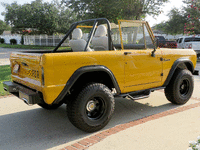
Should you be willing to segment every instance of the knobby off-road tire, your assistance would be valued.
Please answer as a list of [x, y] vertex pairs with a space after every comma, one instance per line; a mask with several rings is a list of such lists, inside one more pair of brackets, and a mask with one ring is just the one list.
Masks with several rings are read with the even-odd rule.
[[190, 71], [185, 69], [183, 70], [177, 70], [173, 76], [170, 82], [165, 89], [165, 95], [166, 97], [171, 103], [181, 105], [181, 104], [185, 104], [191, 97], [193, 92], [194, 84], [194, 80], [192, 75]]
[[50, 105], [45, 103], [40, 103], [42, 104], [37, 104], [40, 106], [45, 109], [50, 110], [54, 110], [61, 106], [63, 103]]
[[67, 111], [68, 117], [72, 124], [76, 127], [83, 131], [88, 132], [94, 132], [99, 130], [106, 126], [110, 119], [114, 111], [115, 104], [114, 97], [108, 87], [100, 83], [92, 83], [83, 88], [74, 100], [70, 101], [67, 107]]

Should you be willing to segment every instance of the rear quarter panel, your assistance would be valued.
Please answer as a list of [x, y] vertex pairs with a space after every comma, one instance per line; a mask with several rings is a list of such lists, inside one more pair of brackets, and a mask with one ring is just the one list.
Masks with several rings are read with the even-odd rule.
[[171, 68], [172, 68], [172, 66], [177, 59], [184, 58], [191, 60], [194, 66], [194, 68], [195, 68], [197, 60], [196, 54], [194, 50], [190, 49], [170, 49], [165, 48], [161, 49], [163, 56], [164, 61], [163, 62], [163, 78], [162, 82], [164, 85], [165, 80], [166, 80]]
[[97, 51], [95, 52], [82, 52], [62, 53], [58, 53], [44, 54], [42, 62], [43, 62], [44, 74], [44, 78], [45, 84], [43, 88], [43, 93], [44, 99], [46, 103], [50, 104], [56, 99], [63, 89], [66, 84], [68, 80], [76, 70], [80, 68], [85, 66], [98, 65], [103, 65], [110, 69], [114, 75], [119, 85], [120, 89], [123, 89], [124, 83], [124, 56], [123, 52], [119, 51]]

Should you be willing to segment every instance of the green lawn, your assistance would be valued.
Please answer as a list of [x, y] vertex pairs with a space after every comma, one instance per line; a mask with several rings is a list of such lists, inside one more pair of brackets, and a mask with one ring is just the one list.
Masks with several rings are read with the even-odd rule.
[[6, 81], [11, 80], [11, 73], [10, 66], [8, 65], [4, 65], [6, 66], [0, 66], [0, 96], [9, 95], [9, 93], [3, 90], [3, 81]]
[[[10, 48], [25, 49], [32, 49], [47, 50], [52, 50], [56, 47], [54, 46], [45, 46], [31, 45], [16, 45], [4, 44], [0, 44], [0, 47], [6, 48]], [[70, 47], [60, 47], [59, 50], [67, 49], [70, 50]]]

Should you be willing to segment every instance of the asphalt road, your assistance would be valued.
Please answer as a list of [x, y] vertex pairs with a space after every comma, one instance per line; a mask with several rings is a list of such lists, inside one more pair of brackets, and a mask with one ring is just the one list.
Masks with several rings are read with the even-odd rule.
[[[42, 108], [37, 105], [29, 106], [22, 101], [15, 97], [10, 97], [6, 98], [1, 98], [0, 101], [0, 150], [9, 150], [13, 149], [20, 150], [33, 150], [38, 149], [42, 150], [47, 149], [59, 149], [64, 147], [65, 145], [85, 137], [92, 135], [81, 131], [73, 126], [68, 119], [66, 111], [66, 105], [62, 105], [61, 107], [56, 110], [46, 110]], [[174, 105], [167, 101], [164, 95], [163, 91], [156, 91], [151, 94], [150, 98], [145, 99], [137, 101], [133, 101], [128, 99], [116, 98], [116, 105], [114, 114], [110, 122], [104, 129], [110, 128], [120, 124], [143, 118], [147, 116], [155, 114], [181, 106]], [[195, 76], [195, 88], [194, 92], [193, 97], [200, 97], [199, 90], [200, 92], [200, 76]], [[3, 52], [1, 48], [0, 53], [9, 53], [17, 50], [13, 49], [7, 50]], [[187, 104], [196, 103], [192, 98]], [[196, 69], [200, 69], [200, 62], [198, 62]], [[5, 55], [9, 58], [9, 54]]]
[[6, 48], [0, 48], [0, 59], [9, 59], [10, 55], [12, 52], [23, 51], [28, 51], [26, 50], [30, 51], [32, 50], [24, 49], [20, 49]]

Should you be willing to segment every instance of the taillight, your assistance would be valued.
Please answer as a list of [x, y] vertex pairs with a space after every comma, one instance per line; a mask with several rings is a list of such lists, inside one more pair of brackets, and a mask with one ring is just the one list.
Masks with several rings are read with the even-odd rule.
[[189, 44], [188, 48], [191, 49], [192, 48], [192, 44]]

